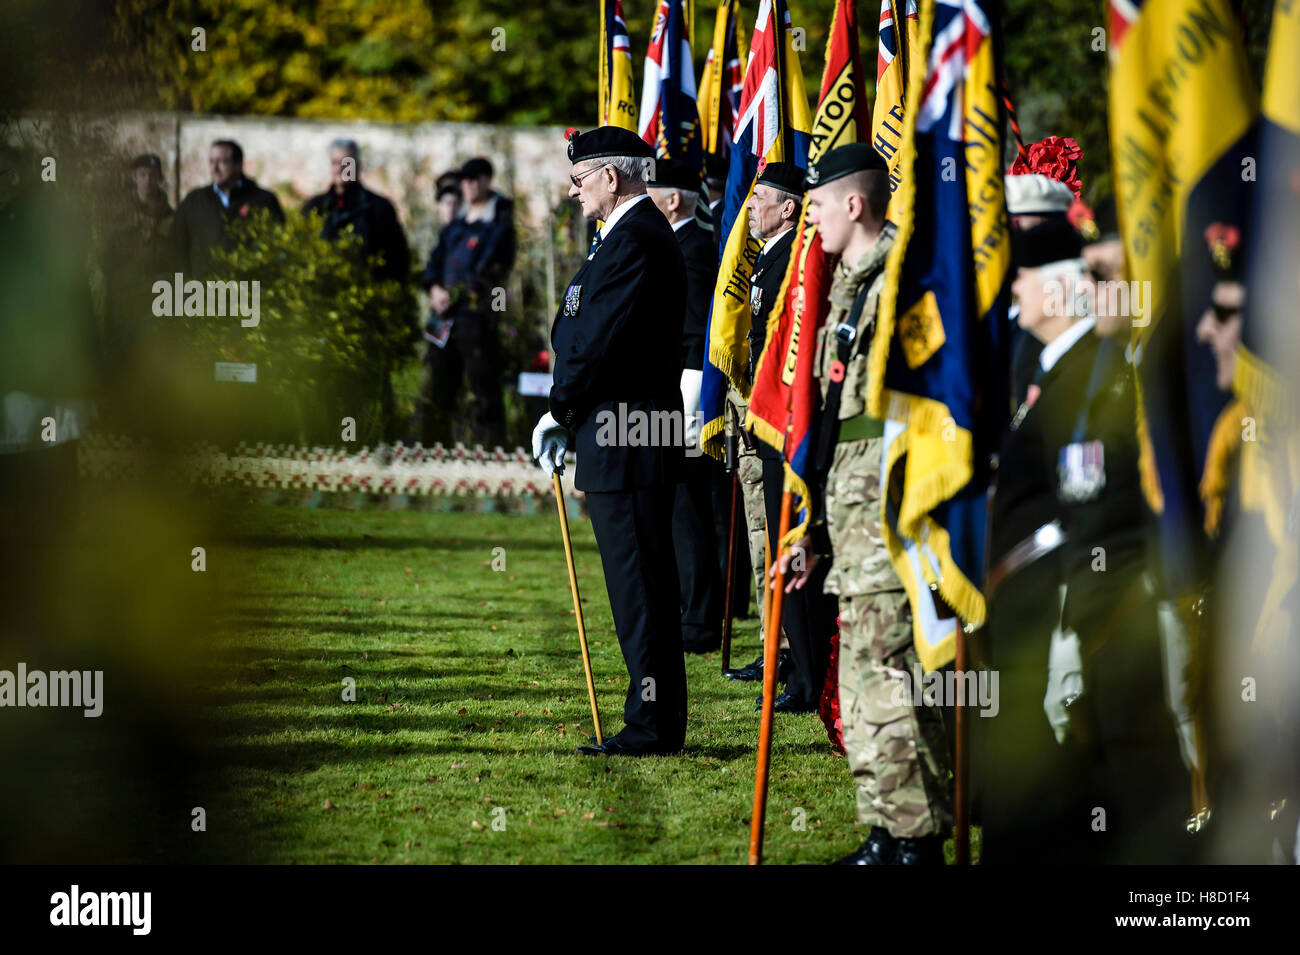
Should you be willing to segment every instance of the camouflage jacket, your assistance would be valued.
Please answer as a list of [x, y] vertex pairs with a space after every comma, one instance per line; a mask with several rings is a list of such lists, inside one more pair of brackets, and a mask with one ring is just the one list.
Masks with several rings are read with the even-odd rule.
[[[825, 482], [825, 521], [834, 559], [824, 585], [824, 591], [850, 597], [903, 589], [891, 562], [881, 527], [881, 491], [880, 472], [885, 438], [871, 438], [837, 443]], [[877, 241], [854, 267], [837, 269], [830, 295], [831, 311], [818, 336], [818, 369], [824, 399], [829, 382], [829, 368], [837, 356], [835, 328], [847, 318], [865, 276], [881, 267], [895, 236], [893, 225], [887, 225]], [[865, 413], [869, 343], [860, 339], [873, 334], [879, 299], [885, 284], [883, 271], [873, 280], [857, 324], [858, 345], [846, 369], [838, 419], [845, 420]]]
[[[895, 237], [895, 227], [887, 222], [883, 231], [868, 251], [856, 265], [847, 268], [843, 263], [837, 266], [830, 294], [830, 309], [827, 319], [818, 331], [816, 340], [817, 370], [824, 402], [830, 381], [829, 370], [837, 355], [835, 330], [849, 315], [864, 278], [872, 271], [881, 268]], [[858, 322], [855, 353], [847, 366], [838, 417], [842, 421], [864, 413], [867, 381], [867, 364], [870, 342], [863, 342], [861, 337], [873, 333], [880, 295], [884, 288], [884, 274], [882, 270], [872, 284]]]

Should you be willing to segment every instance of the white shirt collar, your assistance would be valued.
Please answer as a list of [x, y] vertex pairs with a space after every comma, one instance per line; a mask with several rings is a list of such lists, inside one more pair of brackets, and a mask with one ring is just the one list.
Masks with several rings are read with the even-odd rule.
[[786, 233], [795, 227], [792, 224], [790, 227], [766, 240], [760, 253], [761, 254], [766, 254], [772, 246], [786, 235]]
[[643, 193], [622, 203], [615, 208], [600, 230], [602, 240], [607, 238], [613, 228], [622, 217], [633, 207], [642, 200], [648, 200], [648, 194]]
[[495, 217], [498, 194], [493, 192], [481, 212], [476, 212], [467, 205], [463, 214], [464, 220], [468, 223], [479, 221], [492, 221]]
[[1044, 372], [1050, 371], [1059, 359], [1076, 343], [1092, 330], [1095, 325], [1095, 317], [1086, 317], [1075, 322], [1068, 327], [1066, 331], [1044, 347], [1040, 355], [1040, 365]]
[[693, 219], [693, 217], [687, 217], [670, 224], [671, 225], [675, 233], [690, 223]]
[[212, 187], [223, 207], [229, 208], [231, 196], [234, 190], [243, 184], [242, 178], [235, 182], [231, 187], [229, 193], [222, 191], [214, 182]]

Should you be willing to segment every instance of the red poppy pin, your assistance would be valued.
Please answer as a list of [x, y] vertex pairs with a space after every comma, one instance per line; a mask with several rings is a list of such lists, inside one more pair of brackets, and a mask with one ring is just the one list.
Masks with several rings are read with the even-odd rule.
[[1234, 226], [1218, 222], [1214, 222], [1206, 228], [1204, 235], [1215, 265], [1221, 271], [1226, 272], [1231, 269], [1233, 256], [1239, 246], [1241, 237], [1239, 229]]
[[479, 241], [477, 235], [469, 238], [467, 245], [471, 250], [476, 247]]
[[240, 217], [246, 217], [249, 213], [249, 206], [245, 204], [238, 209]]
[[1094, 211], [1081, 199], [1076, 198], [1067, 211], [1067, 219], [1086, 242], [1095, 242], [1100, 236], [1099, 228], [1096, 224]]

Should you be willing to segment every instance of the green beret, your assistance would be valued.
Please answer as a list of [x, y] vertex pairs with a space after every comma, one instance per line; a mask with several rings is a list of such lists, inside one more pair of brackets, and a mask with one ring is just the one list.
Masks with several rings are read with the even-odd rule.
[[887, 171], [887, 165], [881, 155], [868, 143], [851, 143], [836, 148], [827, 153], [808, 171], [805, 181], [808, 188], [816, 188], [838, 179], [855, 173], [872, 170]]

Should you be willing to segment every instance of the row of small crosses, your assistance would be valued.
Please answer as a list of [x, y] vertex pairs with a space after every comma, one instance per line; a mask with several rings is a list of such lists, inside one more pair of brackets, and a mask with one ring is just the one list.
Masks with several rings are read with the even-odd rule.
[[[489, 452], [479, 446], [431, 447], [384, 444], [354, 452], [332, 448], [240, 443], [231, 454], [210, 443], [198, 443], [182, 455], [160, 458], [143, 442], [126, 436], [94, 434], [80, 442], [79, 463], [83, 476], [108, 480], [127, 480], [143, 477], [158, 466], [192, 482], [209, 486], [234, 484], [264, 488], [449, 496], [544, 496], [552, 493], [552, 486], [523, 447], [507, 453], [500, 446]], [[571, 469], [561, 478], [567, 493], [573, 493]]]

